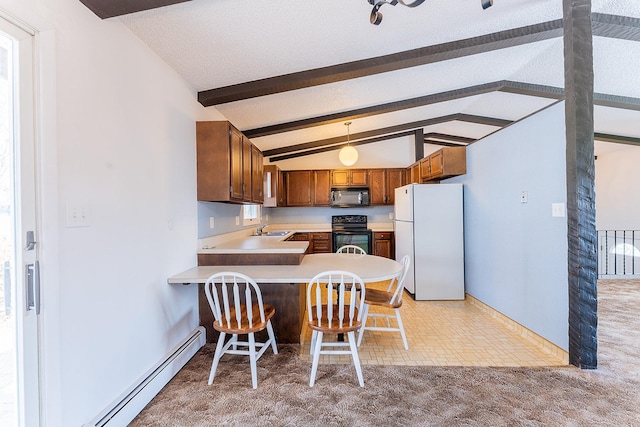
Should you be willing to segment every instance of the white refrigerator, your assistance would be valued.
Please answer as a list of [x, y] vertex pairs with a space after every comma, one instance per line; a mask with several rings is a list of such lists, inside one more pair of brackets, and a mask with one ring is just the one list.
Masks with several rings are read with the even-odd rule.
[[405, 288], [417, 300], [464, 300], [464, 251], [463, 228], [463, 184], [410, 184], [395, 189], [394, 221], [396, 260], [400, 260], [405, 254], [411, 257], [411, 267], [405, 281]]

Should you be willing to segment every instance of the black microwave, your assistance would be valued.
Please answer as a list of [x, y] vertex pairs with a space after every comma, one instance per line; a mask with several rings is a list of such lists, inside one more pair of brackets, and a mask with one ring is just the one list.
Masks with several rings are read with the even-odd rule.
[[349, 207], [368, 206], [370, 203], [369, 188], [365, 187], [349, 187], [345, 188], [331, 188], [330, 203], [332, 207]]

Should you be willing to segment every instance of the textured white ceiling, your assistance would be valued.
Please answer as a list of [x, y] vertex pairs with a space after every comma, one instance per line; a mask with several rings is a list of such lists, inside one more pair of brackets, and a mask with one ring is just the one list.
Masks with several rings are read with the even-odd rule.
[[[445, 43], [562, 18], [562, 0], [495, 0], [493, 7], [483, 11], [479, 0], [430, 0], [415, 8], [385, 5], [381, 10], [385, 17], [380, 26], [369, 24], [370, 4], [365, 0], [328, 0], [321, 2], [281, 0], [194, 0], [117, 18], [182, 76], [195, 92], [240, 83]], [[563, 40], [557, 38], [371, 76], [213, 106], [239, 129], [244, 130], [336, 113], [503, 80], [557, 87], [564, 87]], [[353, 120], [351, 134], [458, 113], [517, 120], [551, 104], [555, 100], [500, 92], [495, 92]], [[640, 42], [594, 37], [594, 76], [595, 92], [640, 98]], [[260, 149], [265, 150], [345, 135], [345, 126], [339, 122], [252, 139]], [[639, 112], [611, 108], [595, 107], [596, 132], [640, 137]], [[407, 136], [394, 142], [362, 145], [361, 162], [376, 164], [395, 151], [392, 162], [405, 162], [412, 147]], [[425, 132], [438, 132], [481, 139], [496, 127], [453, 121], [423, 128]], [[592, 11], [640, 18], [640, 0], [593, 0]], [[337, 155], [330, 152], [313, 156], [313, 164], [322, 164]], [[305, 158], [283, 161], [283, 167], [300, 168]]]
[[129, 15], [120, 18], [138, 36], [199, 90], [203, 90], [262, 78], [393, 53], [561, 18], [561, 0], [502, 0], [499, 5], [483, 11], [478, 0], [428, 1], [415, 8], [385, 5], [381, 10], [384, 15], [383, 23], [377, 27], [369, 23], [370, 4], [365, 0], [331, 0], [320, 2], [281, 0], [262, 1], [254, 0], [194, 0], [189, 2]]

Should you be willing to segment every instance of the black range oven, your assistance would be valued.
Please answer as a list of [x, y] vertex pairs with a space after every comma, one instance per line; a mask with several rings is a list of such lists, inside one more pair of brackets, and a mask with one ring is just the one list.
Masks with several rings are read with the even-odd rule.
[[348, 245], [353, 245], [358, 246], [365, 250], [367, 254], [372, 254], [372, 231], [367, 228], [367, 215], [337, 215], [332, 217], [332, 230], [333, 252], [336, 252], [341, 246]]

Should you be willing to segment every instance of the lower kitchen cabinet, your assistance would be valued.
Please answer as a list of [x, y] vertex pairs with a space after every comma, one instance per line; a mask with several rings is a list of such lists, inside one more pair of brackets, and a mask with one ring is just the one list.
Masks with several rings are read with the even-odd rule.
[[315, 232], [313, 233], [309, 233], [310, 239], [310, 248], [309, 253], [332, 253], [331, 232]]
[[394, 234], [393, 232], [373, 232], [373, 253], [374, 255], [388, 258], [395, 259]]
[[331, 232], [302, 232], [294, 234], [286, 240], [293, 241], [308, 241], [309, 243], [308, 254], [319, 253], [331, 253], [332, 249]]

